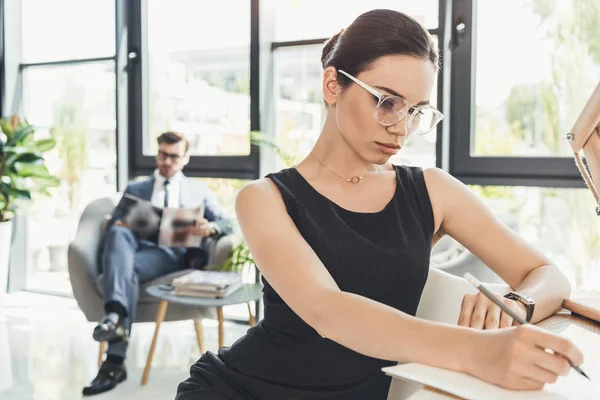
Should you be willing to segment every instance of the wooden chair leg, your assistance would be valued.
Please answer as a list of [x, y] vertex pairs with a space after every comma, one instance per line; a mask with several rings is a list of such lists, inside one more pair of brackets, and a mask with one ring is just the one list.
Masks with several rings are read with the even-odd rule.
[[205, 347], [203, 338], [204, 338], [202, 321], [198, 320], [194, 320], [194, 324], [195, 328], [197, 341], [200, 352], [201, 355], [205, 353]]
[[256, 322], [251, 310], [250, 303], [247, 303], [247, 305], [249, 316], [249, 325], [252, 327], [256, 325]]
[[98, 363], [98, 365], [99, 369], [100, 368], [102, 364], [103, 360], [103, 356], [105, 351], [106, 345], [106, 341], [105, 343], [104, 341], [99, 343]]
[[144, 386], [147, 384], [149, 374], [152, 360], [154, 353], [159, 331], [160, 330], [160, 326], [164, 319], [167, 309], [168, 303], [166, 300], [162, 300], [159, 305], [155, 320], [156, 324], [155, 330], [150, 349], [148, 355], [146, 365], [143, 374], [141, 385]]
[[218, 344], [219, 348], [223, 347], [224, 345], [224, 322], [223, 311], [222, 307], [217, 307], [218, 325]]

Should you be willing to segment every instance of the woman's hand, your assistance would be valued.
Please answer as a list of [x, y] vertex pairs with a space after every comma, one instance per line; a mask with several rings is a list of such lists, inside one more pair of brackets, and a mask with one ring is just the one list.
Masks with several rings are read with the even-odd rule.
[[545, 351], [549, 349], [570, 359], [578, 367], [583, 361], [583, 356], [581, 352], [572, 342], [565, 338], [546, 331], [530, 324], [498, 330], [481, 332], [474, 341], [471, 353], [464, 356], [465, 367], [463, 371], [483, 380], [511, 390], [539, 390], [547, 383], [554, 383], [560, 375], [567, 375], [570, 370], [570, 365], [566, 359], [558, 355]]
[[[504, 312], [484, 295], [480, 291], [479, 293], [466, 295], [463, 299], [458, 324], [460, 326], [471, 327], [477, 329], [493, 329], [509, 327], [513, 325], [513, 318]], [[501, 296], [497, 295], [501, 301], [525, 319], [527, 314], [526, 307], [522, 304], [513, 300], [507, 299]]]

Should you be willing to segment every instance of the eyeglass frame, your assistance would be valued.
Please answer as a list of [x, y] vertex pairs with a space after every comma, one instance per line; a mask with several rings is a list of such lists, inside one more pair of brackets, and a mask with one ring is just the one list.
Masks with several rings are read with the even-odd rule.
[[175, 163], [180, 161], [183, 157], [182, 155], [172, 153], [168, 153], [162, 150], [159, 150], [157, 156], [160, 159], [164, 161], [168, 159]]
[[[428, 104], [423, 105], [413, 104], [410, 103], [403, 97], [380, 92], [362, 81], [343, 70], [339, 69], [337, 70], [378, 99], [378, 102], [375, 109], [374, 116], [375, 120], [382, 125], [387, 127], [395, 125], [408, 116], [407, 123], [407, 129], [410, 134], [409, 123], [414, 117], [416, 111], [426, 108], [432, 110], [439, 118], [431, 128], [431, 129], [426, 132], [421, 133], [421, 135], [429, 134], [444, 118], [444, 115], [434, 107]], [[378, 110], [381, 104], [385, 99], [392, 97], [400, 98], [407, 106], [403, 116], [398, 112], [398, 119], [394, 123], [386, 124], [380, 121], [377, 117]]]

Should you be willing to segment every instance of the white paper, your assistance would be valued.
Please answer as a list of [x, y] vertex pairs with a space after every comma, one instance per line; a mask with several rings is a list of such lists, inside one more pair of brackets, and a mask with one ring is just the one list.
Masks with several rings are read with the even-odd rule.
[[600, 376], [592, 376], [583, 363], [582, 368], [592, 380], [588, 380], [572, 369], [568, 376], [560, 377], [555, 384], [547, 384], [542, 391], [511, 391], [488, 383], [466, 374], [416, 363], [409, 363], [383, 368], [384, 372], [393, 377], [420, 383], [469, 400], [543, 400], [600, 400]]

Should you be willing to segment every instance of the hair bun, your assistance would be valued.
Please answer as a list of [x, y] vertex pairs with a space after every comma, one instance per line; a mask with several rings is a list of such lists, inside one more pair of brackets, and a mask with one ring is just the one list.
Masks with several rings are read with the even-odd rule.
[[330, 58], [330, 56], [336, 44], [339, 40], [340, 36], [342, 35], [345, 30], [346, 29], [341, 29], [338, 33], [334, 34], [331, 38], [326, 41], [322, 50], [321, 63], [322, 61], [323, 68], [326, 68], [326, 65]]

